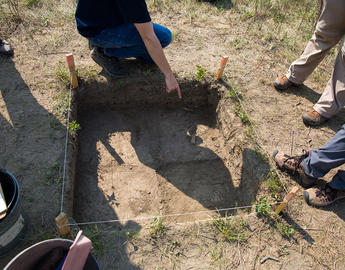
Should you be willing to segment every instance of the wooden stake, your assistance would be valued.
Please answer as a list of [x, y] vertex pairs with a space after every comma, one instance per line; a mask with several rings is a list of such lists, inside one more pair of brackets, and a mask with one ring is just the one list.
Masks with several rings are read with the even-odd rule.
[[293, 187], [291, 191], [286, 195], [282, 203], [276, 208], [275, 212], [278, 216], [280, 212], [286, 207], [288, 203], [295, 195], [299, 189], [299, 187], [295, 186], [297, 187]]
[[61, 237], [65, 238], [71, 235], [71, 231], [67, 217], [67, 216], [65, 213], [61, 212], [55, 219], [56, 224], [58, 228], [59, 232], [61, 236]]
[[73, 89], [78, 87], [78, 83], [77, 74], [75, 68], [75, 64], [73, 54], [71, 53], [66, 55], [66, 59], [70, 73], [71, 83]]
[[222, 59], [221, 63], [216, 76], [216, 80], [219, 80], [222, 76], [227, 63], [229, 57], [228, 56], [224, 56]]

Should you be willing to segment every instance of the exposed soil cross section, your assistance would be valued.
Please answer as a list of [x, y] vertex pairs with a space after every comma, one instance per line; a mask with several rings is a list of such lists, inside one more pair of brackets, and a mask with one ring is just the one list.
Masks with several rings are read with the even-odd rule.
[[[197, 214], [168, 217], [175, 222], [192, 221], [209, 217], [212, 213], [208, 211], [236, 206], [249, 205], [254, 201], [261, 177], [267, 172], [268, 166], [263, 164], [261, 171], [256, 170], [258, 163], [264, 163], [244, 141], [245, 130], [235, 116], [229, 114], [231, 110], [224, 109], [221, 105], [227, 100], [218, 88], [194, 82], [185, 84], [185, 98], [183, 102], [172, 101], [176, 97], [168, 97], [171, 101], [167, 103], [165, 94], [157, 91], [154, 87], [135, 91], [138, 86], [128, 84], [122, 92], [112, 89], [99, 88], [82, 92], [79, 98], [78, 121], [82, 128], [78, 137], [78, 154], [76, 170], [74, 209], [74, 216], [77, 221], [83, 222], [116, 219], [139, 218], [151, 216], [166, 215], [205, 211]], [[145, 96], [140, 103], [135, 97], [139, 94]], [[103, 90], [101, 98], [94, 98], [101, 93], [99, 89]], [[134, 99], [128, 95], [132, 91]], [[230, 124], [232, 128], [226, 127]]]

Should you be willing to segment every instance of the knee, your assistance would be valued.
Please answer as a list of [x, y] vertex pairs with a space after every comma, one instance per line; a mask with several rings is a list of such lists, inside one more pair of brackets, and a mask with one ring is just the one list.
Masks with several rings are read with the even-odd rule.
[[172, 41], [172, 32], [168, 29], [166, 29], [166, 33], [165, 33], [166, 35], [164, 43], [162, 47], [165, 47], [169, 45]]
[[172, 41], [172, 35], [171, 31], [167, 28], [161, 26], [159, 30], [161, 31], [156, 32], [156, 34], [160, 42], [162, 47], [164, 48], [168, 46]]

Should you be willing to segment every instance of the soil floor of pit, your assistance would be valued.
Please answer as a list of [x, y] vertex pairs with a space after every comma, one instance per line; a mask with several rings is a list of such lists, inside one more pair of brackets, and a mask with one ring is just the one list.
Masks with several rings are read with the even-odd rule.
[[[238, 205], [250, 205], [255, 198], [258, 187], [259, 179], [252, 177], [242, 179], [234, 184], [228, 165], [233, 159], [225, 145], [223, 136], [219, 129], [215, 128], [215, 114], [210, 112], [206, 109], [187, 111], [182, 108], [174, 109], [165, 109], [146, 108], [142, 109], [100, 110], [90, 111], [78, 118], [82, 128], [78, 138], [79, 142], [74, 210], [76, 219], [81, 222], [115, 219], [139, 218], [149, 216], [166, 215], [232, 207]], [[182, 222], [209, 217], [210, 213], [174, 217], [175, 221]]]

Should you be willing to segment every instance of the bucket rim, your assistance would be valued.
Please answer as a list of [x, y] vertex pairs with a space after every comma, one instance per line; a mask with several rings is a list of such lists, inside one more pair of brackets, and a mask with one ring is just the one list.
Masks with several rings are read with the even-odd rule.
[[[19, 184], [17, 179], [14, 176], [14, 175], [5, 169], [0, 168], [0, 173], [7, 174], [12, 180], [14, 184], [14, 193], [12, 197], [11, 201], [7, 206], [8, 209], [12, 208], [11, 209], [8, 214], [7, 214], [5, 218], [7, 218], [15, 211], [13, 211], [17, 206], [19, 202], [20, 192]], [[17, 200], [16, 198], [17, 196]]]
[[[44, 245], [48, 243], [54, 243], [58, 244], [55, 246], [58, 247], [69, 248], [73, 243], [73, 241], [69, 239], [57, 238], [53, 238], [55, 239], [50, 239], [42, 241], [32, 245], [29, 247], [23, 250], [19, 253], [5, 266], [4, 270], [8, 270], [20, 257], [25, 255], [28, 252], [37, 247]], [[96, 259], [93, 255], [94, 254], [89, 253], [89, 255], [97, 266], [99, 270], [100, 268], [100, 267], [97, 260]], [[59, 243], [60, 245], [60, 246], [58, 245]]]

